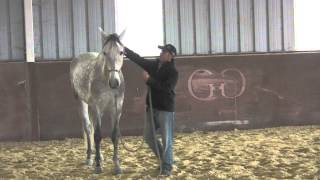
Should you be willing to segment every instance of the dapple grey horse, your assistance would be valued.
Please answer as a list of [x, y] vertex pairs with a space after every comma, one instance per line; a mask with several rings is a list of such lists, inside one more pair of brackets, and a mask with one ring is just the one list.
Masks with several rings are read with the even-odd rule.
[[94, 142], [96, 151], [95, 158], [95, 167], [96, 173], [102, 173], [102, 164], [101, 166], [102, 157], [100, 151], [100, 143], [102, 138], [101, 131], [101, 119], [104, 115], [108, 115], [109, 119], [111, 120], [112, 130], [111, 138], [114, 146], [114, 151], [113, 160], [115, 167], [115, 174], [122, 174], [118, 157], [119, 127], [119, 121], [121, 114], [124, 96], [124, 91], [125, 87], [123, 75], [121, 70], [123, 63], [123, 51], [124, 47], [120, 40], [124, 33], [123, 31], [120, 36], [113, 34], [108, 35], [100, 28], [103, 46], [101, 53], [90, 52], [82, 54], [72, 60], [70, 68], [71, 83], [76, 96], [80, 99], [82, 105], [80, 108], [83, 119], [83, 128], [87, 141], [87, 165], [93, 165], [92, 152], [92, 131], [94, 126]]

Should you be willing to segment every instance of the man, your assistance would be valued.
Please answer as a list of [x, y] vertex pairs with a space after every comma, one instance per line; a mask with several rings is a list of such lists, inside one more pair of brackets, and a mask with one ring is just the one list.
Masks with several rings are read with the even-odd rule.
[[[170, 176], [172, 171], [173, 159], [173, 138], [175, 115], [175, 88], [178, 78], [178, 72], [175, 66], [174, 58], [176, 54], [176, 48], [171, 44], [167, 44], [163, 46], [157, 46], [162, 50], [159, 59], [153, 60], [147, 60], [139, 56], [139, 55], [127, 48], [124, 49], [124, 53], [127, 57], [145, 70], [143, 73], [143, 79], [150, 88], [151, 90], [151, 96], [153, 112], [153, 119], [156, 130], [160, 130], [162, 140], [162, 144], [157, 138], [158, 150], [162, 162], [160, 175]], [[146, 142], [152, 150], [158, 157], [156, 147], [154, 141], [154, 135], [151, 122], [152, 119], [150, 115], [149, 92], [148, 93], [146, 102], [147, 104], [147, 118], [144, 129], [144, 138]]]

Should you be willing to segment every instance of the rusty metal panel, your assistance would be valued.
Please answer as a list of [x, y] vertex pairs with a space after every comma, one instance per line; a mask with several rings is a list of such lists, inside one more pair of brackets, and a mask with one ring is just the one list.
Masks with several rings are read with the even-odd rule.
[[42, 58], [42, 47], [41, 26], [41, 0], [33, 0], [33, 19], [34, 37], [34, 47], [35, 59], [37, 60], [41, 58]]
[[5, 60], [10, 59], [10, 50], [9, 46], [10, 40], [9, 31], [10, 26], [9, 25], [9, 12], [8, 10], [9, 4], [8, 0], [4, 0], [0, 1], [0, 43], [0, 60]]
[[211, 53], [223, 53], [224, 51], [224, 26], [223, 15], [224, 17], [223, 10], [223, 0], [210, 0], [210, 13], [211, 23], [210, 21], [211, 29], [211, 46], [212, 48]]
[[270, 51], [282, 51], [282, 22], [281, 17], [282, 19], [281, 10], [281, 2], [283, 1], [275, 0], [268, 0], [269, 17], [269, 37], [270, 47]]
[[10, 57], [14, 60], [22, 60], [22, 62], [25, 58], [25, 54], [24, 27], [24, 22], [23, 5], [23, 1], [21, 0], [10, 0], [9, 3], [9, 11], [10, 27], [11, 33], [10, 31], [12, 57]]
[[88, 17], [89, 43], [89, 51], [100, 51], [101, 49], [102, 44], [101, 39], [101, 35], [98, 28], [103, 26], [102, 25], [101, 8], [101, 1], [99, 0], [91, 0], [93, 1], [88, 1]]
[[85, 0], [74, 0], [72, 1], [73, 7], [73, 20], [74, 32], [73, 30], [74, 36], [74, 52], [75, 56], [76, 56], [87, 51], [87, 39], [86, 20], [86, 5]]
[[294, 49], [295, 44], [294, 25], [294, 0], [283, 0], [283, 22], [284, 46], [284, 50], [287, 51], [293, 51]]
[[315, 54], [291, 54], [263, 55], [210, 57], [206, 58], [185, 58], [176, 60], [179, 73], [179, 81], [176, 90], [177, 105], [176, 114], [176, 126], [178, 130], [189, 129], [189, 130], [200, 129], [212, 130], [216, 129], [255, 128], [259, 127], [263, 128], [275, 126], [319, 124], [320, 109], [319, 111], [320, 85], [313, 83], [317, 79], [320, 66], [314, 66], [319, 63], [320, 53]]
[[195, 45], [194, 31], [193, 4], [193, 0], [180, 0], [180, 12], [181, 36], [181, 54], [186, 55], [190, 55], [195, 53]]
[[[108, 33], [112, 33], [116, 32], [115, 23], [115, 0], [103, 0], [103, 12], [104, 28], [103, 26], [104, 31]], [[120, 31], [122, 31], [121, 29]], [[118, 33], [120, 33], [119, 31]]]
[[[320, 53], [292, 53], [288, 54], [258, 55], [187, 57], [176, 58], [176, 65], [179, 72], [179, 79], [176, 89], [176, 131], [208, 130], [221, 130], [257, 128], [263, 128], [275, 126], [310, 125], [319, 125], [320, 108], [320, 86], [312, 82], [319, 81], [318, 73], [320, 69]], [[68, 137], [82, 137], [81, 121], [77, 110], [79, 105], [73, 94], [69, 79], [69, 61], [60, 61], [58, 62], [42, 62], [32, 63], [31, 70], [27, 70], [25, 63], [0, 63], [0, 123], [0, 141], [7, 140], [35, 140], [62, 139]], [[131, 61], [125, 61], [123, 68], [126, 86], [124, 106], [120, 124], [123, 135], [142, 135], [143, 122], [145, 113], [145, 98], [147, 89], [141, 77], [141, 69]], [[102, 123], [104, 136], [111, 135], [110, 121], [104, 117]], [[36, 102], [29, 102], [27, 95], [30, 99]], [[31, 81], [29, 86], [25, 81]], [[33, 118], [28, 118], [31, 112]], [[29, 103], [35, 103], [29, 107]]]
[[[176, 89], [176, 130], [179, 131], [236, 129], [259, 128], [263, 128], [275, 126], [295, 125], [304, 124], [319, 124], [318, 120], [320, 113], [319, 107], [320, 87], [312, 82], [316, 79], [320, 66], [314, 66], [319, 63], [320, 53], [302, 54], [256, 55], [196, 57], [187, 57], [179, 58], [175, 61], [179, 72], [179, 80]], [[124, 114], [122, 119], [120, 125], [124, 132], [133, 132], [137, 133], [142, 132], [140, 124], [144, 116], [144, 109], [146, 89], [139, 75], [141, 72], [135, 68], [133, 63], [127, 60], [126, 65], [130, 65], [130, 68], [124, 69], [127, 90], [126, 91]], [[125, 126], [132, 122], [136, 122], [134, 126]], [[291, 82], [289, 79], [295, 79]], [[133, 71], [126, 71], [129, 69]]]
[[37, 116], [40, 126], [40, 140], [55, 139], [60, 139], [66, 137], [81, 137], [82, 133], [81, 120], [78, 113], [78, 108], [75, 97], [71, 88], [71, 84], [69, 78], [69, 62], [42, 62], [37, 64], [35, 71], [35, 76], [37, 79], [37, 93], [35, 98], [37, 99], [38, 117]]
[[210, 51], [209, 46], [210, 41], [209, 34], [209, 15], [208, 0], [197, 0], [195, 4], [195, 16], [196, 36], [196, 53], [199, 54], [209, 54]]
[[253, 52], [253, 16], [251, 0], [240, 0], [239, 3], [240, 26], [240, 51], [243, 52]]
[[[36, 70], [36, 75], [38, 78], [38, 92], [37, 96], [38, 102], [38, 114], [39, 122], [41, 126], [40, 130], [40, 139], [42, 140], [49, 139], [53, 137], [56, 139], [64, 136], [75, 137], [75, 133], [79, 137], [81, 134], [81, 121], [78, 115], [77, 107], [74, 103], [74, 97], [70, 88], [69, 73], [69, 68], [68, 63], [62, 62], [60, 63], [39, 63]], [[51, 91], [52, 87], [56, 90]], [[68, 128], [59, 128], [62, 126]], [[72, 104], [72, 107], [69, 106]], [[74, 126], [74, 128], [70, 127]]]
[[58, 31], [58, 38], [59, 58], [69, 58], [73, 57], [73, 33], [72, 12], [72, 1], [68, 0], [57, 0], [57, 24], [56, 24]]
[[237, 0], [225, 0], [225, 30], [226, 48], [226, 52], [239, 52], [239, 44], [238, 25], [238, 21], [237, 4]]
[[255, 39], [255, 48], [256, 52], [267, 52], [268, 50], [267, 23], [267, 10], [266, 12], [267, 7], [266, 0], [254, 0], [254, 13]]
[[165, 37], [165, 43], [169, 43], [173, 44], [176, 48], [177, 49], [177, 53], [180, 54], [180, 45], [179, 40], [180, 42], [179, 35], [179, 26], [178, 7], [178, 0], [164, 0], [164, 17]]
[[56, 22], [56, 14], [55, 9], [56, 11], [55, 2], [57, 1], [47, 0], [41, 0], [41, 25], [42, 33], [43, 53], [43, 58], [46, 59], [56, 59], [57, 57], [57, 41]]
[[71, 84], [69, 78], [69, 62], [43, 62], [37, 64], [35, 71], [35, 76], [37, 79], [37, 92], [36, 96], [38, 108], [37, 116], [40, 126], [40, 140], [52, 139], [53, 136], [55, 140], [65, 137], [81, 137], [81, 120], [78, 113], [77, 109], [78, 107], [75, 102], [75, 98], [71, 89]]
[[28, 102], [26, 90], [26, 63], [14, 63], [0, 63], [0, 118], [0, 141], [22, 141], [31, 140], [32, 132], [32, 123], [28, 117]]

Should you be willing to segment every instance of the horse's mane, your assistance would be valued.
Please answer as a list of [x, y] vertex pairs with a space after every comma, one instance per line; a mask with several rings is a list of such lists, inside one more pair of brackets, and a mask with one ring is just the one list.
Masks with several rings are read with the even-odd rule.
[[111, 41], [112, 42], [117, 42], [121, 45], [123, 45], [120, 40], [119, 34], [118, 36], [116, 33], [111, 33], [113, 34], [108, 35], [103, 45], [105, 46], [105, 45]]

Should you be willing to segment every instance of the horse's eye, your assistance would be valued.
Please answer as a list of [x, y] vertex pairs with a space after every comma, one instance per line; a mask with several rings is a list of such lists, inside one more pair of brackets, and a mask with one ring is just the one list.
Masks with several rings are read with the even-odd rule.
[[120, 51], [120, 55], [123, 55], [124, 54], [123, 51]]
[[106, 52], [103, 52], [104, 56], [108, 55], [106, 53]]

